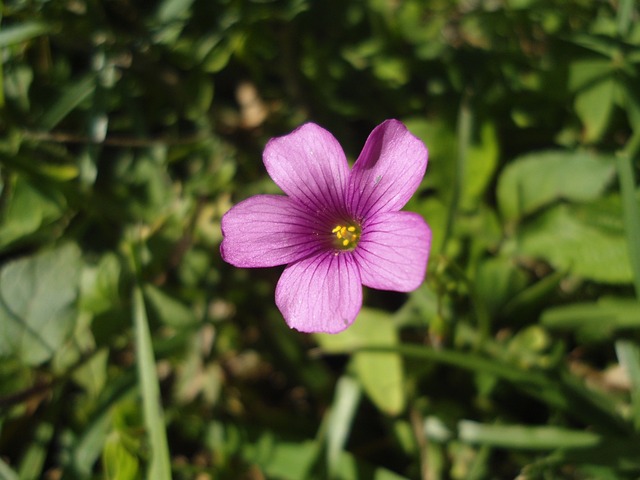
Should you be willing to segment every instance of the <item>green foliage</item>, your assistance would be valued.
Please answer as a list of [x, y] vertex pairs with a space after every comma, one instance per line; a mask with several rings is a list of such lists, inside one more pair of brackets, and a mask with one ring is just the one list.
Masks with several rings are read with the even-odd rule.
[[[74, 2], [4, 0], [0, 12], [0, 479], [328, 479], [637, 478], [640, 474], [640, 196], [640, 22], [637, 1], [593, 2], [580, 0], [428, 1], [193, 0]], [[255, 193], [277, 193], [259, 160], [266, 141], [311, 119], [333, 131], [353, 161], [373, 126], [389, 117], [400, 118], [430, 149], [427, 178], [407, 207], [425, 216], [434, 233], [426, 282], [410, 295], [365, 291], [365, 306], [353, 327], [337, 336], [306, 336], [286, 329], [272, 298], [279, 270], [246, 271], [223, 264], [219, 254], [221, 216], [235, 203]]]

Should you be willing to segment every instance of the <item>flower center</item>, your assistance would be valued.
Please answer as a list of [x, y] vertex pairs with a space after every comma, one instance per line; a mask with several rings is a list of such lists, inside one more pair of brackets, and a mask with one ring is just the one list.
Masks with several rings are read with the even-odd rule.
[[350, 251], [356, 247], [360, 239], [361, 231], [361, 227], [358, 225], [347, 224], [345, 225], [336, 225], [331, 232], [335, 235], [334, 242], [335, 247], [341, 250]]

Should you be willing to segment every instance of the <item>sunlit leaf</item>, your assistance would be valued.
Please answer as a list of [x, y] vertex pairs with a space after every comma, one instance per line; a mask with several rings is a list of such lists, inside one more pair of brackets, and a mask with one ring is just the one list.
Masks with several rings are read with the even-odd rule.
[[576, 112], [583, 124], [585, 129], [584, 134], [585, 141], [588, 143], [596, 142], [602, 137], [609, 125], [611, 115], [615, 102], [616, 81], [612, 78], [607, 78], [599, 82], [580, 91], [576, 97], [575, 105]]
[[545, 260], [557, 269], [567, 271], [579, 276], [596, 281], [611, 283], [628, 283], [632, 278], [627, 245], [623, 230], [615, 223], [616, 217], [619, 223], [621, 212], [611, 218], [603, 218], [596, 205], [586, 205], [578, 208], [566, 205], [560, 205], [550, 209], [519, 230], [517, 237], [517, 254]]
[[73, 328], [77, 314], [75, 304], [78, 294], [81, 263], [80, 252], [75, 244], [67, 244], [57, 249], [46, 251], [33, 256], [15, 260], [6, 264], [0, 271], [0, 356], [16, 355], [26, 364], [37, 365], [50, 359], [69, 336]]
[[[364, 390], [374, 403], [382, 410], [392, 415], [397, 414], [404, 408], [405, 400], [404, 378], [401, 357], [393, 352], [362, 352], [354, 355], [354, 368]], [[321, 346], [328, 352], [374, 345], [392, 347], [398, 344], [398, 337], [394, 323], [390, 317], [382, 312], [370, 309], [363, 309], [358, 317], [357, 321], [348, 329], [336, 335], [320, 334], [315, 335]]]
[[47, 225], [61, 217], [66, 206], [66, 201], [59, 191], [49, 185], [41, 183], [37, 185], [29, 181], [26, 177], [18, 176], [15, 182], [9, 190], [5, 211], [0, 222], [0, 249], [35, 233], [42, 227]]
[[525, 155], [515, 160], [504, 169], [499, 179], [497, 193], [500, 211], [505, 219], [515, 221], [557, 200], [563, 199], [582, 202], [594, 199], [601, 195], [613, 178], [615, 171], [615, 162], [613, 156], [599, 155], [578, 151], [544, 151]]
[[17, 24], [5, 27], [4, 25], [0, 31], [0, 48], [14, 44], [23, 42], [44, 34], [48, 32], [51, 29], [45, 24], [37, 22], [24, 22], [26, 23]]

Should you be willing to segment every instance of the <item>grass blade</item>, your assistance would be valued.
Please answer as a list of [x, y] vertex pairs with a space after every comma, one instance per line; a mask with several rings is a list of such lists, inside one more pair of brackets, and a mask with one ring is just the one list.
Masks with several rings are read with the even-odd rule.
[[136, 285], [133, 291], [133, 316], [136, 341], [136, 349], [138, 372], [143, 404], [143, 414], [151, 449], [151, 458], [147, 478], [158, 480], [171, 480], [170, 460], [162, 407], [160, 400], [160, 391], [147, 316], [142, 292], [140, 287]]
[[632, 341], [626, 340], [618, 340], [615, 344], [616, 353], [620, 363], [628, 374], [631, 384], [631, 392], [632, 416], [635, 427], [640, 430], [640, 347]]
[[461, 420], [458, 425], [460, 439], [464, 442], [487, 445], [512, 449], [526, 449], [547, 450], [594, 447], [602, 441], [601, 437], [593, 432], [572, 430], [551, 426], [501, 425], [490, 425], [467, 420]]
[[[632, 159], [637, 148], [633, 148], [636, 142], [631, 141], [628, 149], [619, 156], [617, 163], [618, 173], [622, 198], [624, 220], [630, 259], [634, 280], [635, 289], [637, 298], [640, 299], [640, 241], [640, 215], [636, 195]], [[640, 137], [640, 135], [633, 135], [637, 141]]]
[[0, 457], [0, 480], [19, 480], [18, 474], [14, 472], [7, 463], [5, 463]]
[[328, 423], [327, 440], [327, 465], [330, 478], [337, 478], [340, 457], [349, 436], [354, 416], [358, 406], [361, 394], [361, 389], [357, 382], [353, 379], [347, 376], [343, 376], [338, 380], [336, 388], [334, 404], [333, 404]]

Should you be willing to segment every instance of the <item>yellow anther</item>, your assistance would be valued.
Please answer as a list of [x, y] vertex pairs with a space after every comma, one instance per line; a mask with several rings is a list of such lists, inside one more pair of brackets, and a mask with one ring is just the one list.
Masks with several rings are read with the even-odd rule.
[[334, 245], [341, 250], [353, 250], [357, 246], [360, 236], [360, 225], [338, 225], [333, 228], [331, 232], [335, 235]]

